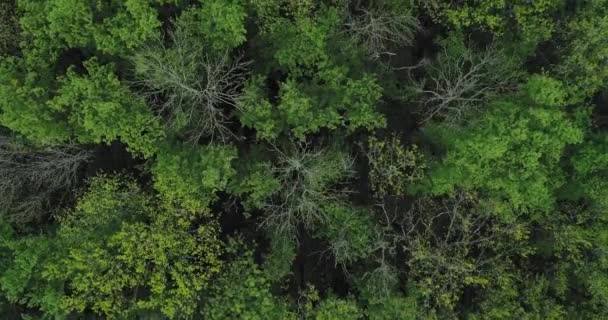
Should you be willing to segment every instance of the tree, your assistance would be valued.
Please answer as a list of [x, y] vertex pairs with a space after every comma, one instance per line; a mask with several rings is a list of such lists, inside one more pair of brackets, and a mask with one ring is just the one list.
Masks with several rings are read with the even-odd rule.
[[[160, 121], [150, 112], [144, 101], [135, 97], [119, 80], [114, 73], [112, 65], [101, 65], [97, 59], [92, 59], [84, 63], [87, 75], [80, 75], [72, 67], [68, 71], [66, 77], [62, 77], [55, 85], [59, 86], [54, 95], [49, 92], [48, 88], [40, 87], [35, 74], [21, 72], [19, 63], [11, 59], [4, 65], [7, 69], [6, 78], [0, 78], [0, 94], [5, 99], [0, 105], [0, 124], [24, 136], [29, 140], [41, 145], [50, 144], [58, 144], [73, 140], [83, 144], [104, 142], [108, 143], [120, 138], [134, 154], [149, 157], [155, 153], [165, 134], [160, 125]], [[16, 66], [10, 66], [11, 62], [15, 62]]]
[[1, 57], [13, 54], [17, 49], [19, 41], [19, 27], [17, 14], [15, 9], [16, 5], [14, 0], [5, 0], [0, 3], [0, 57]]
[[76, 139], [82, 143], [101, 142], [107, 143], [119, 138], [130, 147], [133, 153], [149, 157], [156, 153], [159, 144], [165, 136], [159, 121], [150, 111], [142, 100], [137, 98], [124, 86], [120, 82], [114, 74], [111, 66], [100, 65], [96, 60], [91, 60], [85, 63], [88, 72], [88, 76], [80, 76], [72, 68], [68, 72], [67, 77], [61, 81], [61, 86], [56, 96], [48, 102], [50, 110], [62, 114], [68, 114], [67, 120]]
[[422, 123], [432, 119], [441, 120], [450, 124], [459, 124], [486, 105], [488, 101], [506, 92], [514, 91], [523, 74], [520, 70], [517, 59], [508, 57], [508, 53], [501, 51], [493, 46], [486, 49], [477, 48], [466, 44], [462, 34], [454, 33], [439, 42], [442, 48], [433, 61], [427, 62], [423, 61], [424, 78], [415, 81], [412, 89], [414, 94], [418, 96], [421, 104]]
[[344, 319], [351, 320], [362, 319], [363, 315], [362, 311], [352, 299], [341, 299], [334, 297], [330, 296], [330, 297], [323, 299], [315, 309], [313, 319], [318, 320], [337, 320]]
[[168, 202], [181, 206], [192, 213], [203, 214], [209, 213], [209, 206], [217, 197], [216, 193], [225, 190], [230, 180], [236, 174], [231, 163], [236, 157], [236, 150], [229, 145], [211, 145], [203, 147], [192, 147], [176, 144], [164, 146], [157, 158], [152, 168], [155, 189], [159, 192], [161, 198]]
[[22, 15], [21, 22], [25, 36], [27, 50], [29, 54], [38, 55], [49, 55], [53, 60], [57, 58], [61, 48], [88, 48], [100, 51], [105, 54], [119, 55], [127, 53], [134, 49], [155, 38], [159, 30], [160, 22], [157, 17], [157, 11], [152, 5], [166, 2], [162, 0], [136, 1], [130, 0], [107, 3], [87, 3], [71, 0], [53, 0], [41, 2], [19, 1], [18, 7]]
[[224, 319], [228, 318], [251, 319], [296, 319], [296, 315], [290, 310], [284, 300], [274, 296], [271, 291], [270, 282], [263, 270], [254, 262], [253, 253], [249, 248], [244, 247], [243, 242], [233, 238], [228, 243], [227, 251], [230, 255], [232, 260], [212, 288], [207, 293], [208, 297], [202, 310], [202, 315], [207, 319]]
[[555, 193], [563, 184], [565, 180], [559, 164], [566, 146], [580, 143], [583, 138], [582, 126], [578, 120], [570, 118], [559, 106], [565, 101], [565, 93], [559, 81], [537, 75], [532, 78], [521, 92], [511, 97], [493, 102], [485, 112], [463, 129], [451, 129], [430, 125], [424, 131], [442, 146], [448, 147], [446, 155], [430, 169], [426, 189], [434, 194], [447, 194], [458, 188], [480, 191], [495, 207], [495, 211], [508, 217], [511, 212], [526, 212], [530, 213], [547, 212], [553, 208], [555, 201]]
[[[184, 12], [176, 24], [176, 30], [170, 33], [171, 46], [164, 45], [162, 41], [155, 46], [138, 51], [133, 60], [135, 71], [138, 77], [136, 83], [144, 87], [143, 94], [156, 108], [159, 114], [166, 117], [169, 128], [186, 136], [189, 141], [195, 144], [202, 138], [211, 137], [219, 137], [221, 141], [232, 135], [228, 126], [231, 113], [237, 106], [240, 95], [239, 90], [245, 78], [247, 64], [238, 58], [232, 59], [227, 48], [219, 48], [223, 51], [216, 52], [213, 44], [199, 40], [202, 35], [217, 34], [210, 31], [201, 34], [197, 20], [191, 21], [200, 15], [213, 15], [213, 11], [203, 10]], [[210, 5], [217, 9], [222, 6], [205, 0], [205, 6]]]
[[365, 152], [368, 159], [369, 169], [369, 177], [372, 189], [376, 197], [381, 198], [388, 196], [395, 196], [399, 197], [405, 195], [408, 183], [412, 183], [418, 181], [423, 178], [424, 171], [426, 167], [425, 159], [415, 144], [410, 147], [404, 147], [400, 139], [396, 136], [392, 136], [384, 140], [379, 140], [376, 136], [371, 136], [368, 141], [367, 149]]
[[328, 241], [328, 249], [337, 264], [344, 266], [364, 258], [369, 257], [376, 247], [378, 241], [377, 236], [376, 226], [369, 211], [364, 208], [334, 203], [325, 204], [321, 209], [327, 217], [326, 222], [316, 228], [315, 236]]
[[[401, 224], [403, 247], [408, 256], [406, 260], [408, 278], [416, 281], [416, 286], [429, 305], [441, 312], [453, 313], [464, 288], [477, 286], [483, 288], [493, 281], [493, 265], [511, 254], [518, 241], [523, 241], [521, 227], [517, 222], [506, 224], [492, 218], [490, 213], [484, 211], [473, 194], [460, 193], [448, 198], [435, 200], [420, 198], [402, 219]], [[511, 249], [506, 245], [511, 242]]]
[[27, 228], [27, 225], [33, 221], [42, 219], [57, 213], [72, 190], [77, 181], [79, 168], [91, 158], [91, 153], [87, 150], [75, 145], [61, 145], [49, 146], [39, 149], [33, 148], [13, 138], [5, 136], [0, 136], [0, 174], [3, 178], [0, 182], [0, 216], [18, 228]]
[[330, 129], [345, 126], [351, 133], [358, 128], [364, 128], [369, 130], [385, 126], [385, 119], [378, 113], [374, 109], [381, 96], [381, 88], [372, 77], [366, 76], [358, 80], [348, 79], [341, 68], [335, 68], [323, 74], [321, 79], [307, 86], [302, 86], [292, 79], [280, 84], [280, 103], [275, 106], [269, 101], [263, 88], [263, 77], [255, 77], [245, 85], [244, 94], [240, 102], [242, 113], [240, 119], [243, 125], [256, 129], [259, 138], [273, 141], [284, 132], [290, 133], [298, 139], [303, 140], [307, 134], [317, 133], [322, 129], [326, 128]]
[[509, 36], [509, 32], [516, 32], [517, 38], [522, 40], [521, 46], [538, 43], [549, 39], [556, 28], [555, 17], [565, 6], [564, 1], [552, 0], [536, 1], [532, 3], [520, 0], [506, 2], [500, 1], [490, 1], [486, 0], [480, 1], [446, 2], [431, 0], [420, 0], [420, 2], [435, 19], [459, 30], [476, 27], [490, 31], [502, 36]]
[[364, 66], [352, 66], [347, 63], [354, 60], [358, 53], [339, 33], [340, 17], [335, 8], [325, 8], [313, 16], [305, 12], [298, 12], [294, 18], [274, 17], [267, 28], [260, 35], [259, 42], [267, 48], [264, 54], [266, 70], [273, 71], [285, 74], [285, 80], [276, 81], [279, 88], [278, 99], [271, 95], [266, 85], [267, 80], [275, 82], [264, 74], [256, 74], [245, 84], [243, 96], [240, 102], [240, 120], [243, 125], [256, 130], [258, 138], [272, 141], [284, 134], [290, 134], [303, 141], [306, 135], [318, 133], [324, 129], [333, 129], [343, 127], [352, 132], [360, 128], [370, 130], [385, 126], [385, 119], [375, 109], [382, 95], [382, 89], [374, 76], [366, 72]]
[[356, 42], [366, 50], [368, 55], [373, 61], [383, 56], [390, 56], [395, 55], [389, 48], [390, 45], [403, 46], [409, 46], [413, 44], [414, 37], [416, 32], [419, 27], [416, 17], [412, 15], [412, 10], [409, 6], [395, 5], [391, 1], [387, 4], [374, 6], [370, 8], [359, 8], [352, 14], [349, 13], [345, 24], [348, 31]]
[[67, 120], [63, 116], [58, 114], [48, 107], [47, 102], [51, 97], [50, 91], [47, 87], [51, 82], [51, 74], [47, 65], [34, 72], [30, 72], [27, 61], [9, 57], [0, 60], [0, 107], [0, 124], [14, 132], [18, 133], [37, 144], [56, 144], [66, 141], [70, 135]]
[[79, 201], [75, 209], [63, 216], [60, 227], [55, 235], [38, 235], [7, 242], [15, 258], [2, 275], [3, 289], [12, 301], [40, 308], [52, 317], [63, 317], [72, 312], [83, 312], [90, 310], [99, 315], [109, 318], [125, 318], [156, 314], [171, 318], [183, 318], [192, 314], [202, 291], [206, 288], [208, 282], [219, 270], [221, 263], [219, 256], [221, 249], [217, 234], [217, 225], [211, 219], [196, 225], [182, 209], [168, 205], [160, 205], [144, 194], [134, 182], [102, 177], [93, 180], [88, 191]]
[[243, 0], [231, 0], [227, 1], [221, 0], [213, 0], [211, 1], [203, 1], [202, 5], [200, 9], [191, 11], [193, 18], [193, 22], [202, 21], [200, 32], [212, 48], [216, 50], [221, 51], [235, 48], [246, 41], [246, 35], [245, 20], [246, 14]]
[[275, 148], [277, 160], [272, 169], [275, 176], [279, 183], [279, 189], [260, 207], [268, 214], [262, 224], [283, 234], [292, 236], [296, 236], [296, 228], [300, 223], [310, 229], [329, 220], [323, 207], [324, 205], [340, 199], [340, 190], [334, 191], [332, 187], [352, 175], [352, 159], [348, 153], [342, 151], [335, 146], [311, 149], [305, 144], [292, 143], [281, 149]]
[[606, 10], [607, 2], [602, 0], [585, 2], [583, 10], [570, 22], [565, 30], [566, 45], [561, 49], [562, 59], [555, 69], [556, 73], [568, 86], [571, 99], [576, 102], [589, 98], [604, 88], [608, 82], [608, 49], [603, 44], [607, 36], [605, 32], [608, 27], [608, 18]]

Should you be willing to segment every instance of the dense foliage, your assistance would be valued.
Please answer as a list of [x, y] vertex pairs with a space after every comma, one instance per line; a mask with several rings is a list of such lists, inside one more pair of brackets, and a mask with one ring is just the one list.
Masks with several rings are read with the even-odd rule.
[[608, 1], [522, 0], [505, 1], [375, 0], [134, 0], [108, 1], [47, 0], [0, 0], [0, 319], [373, 319], [607, 319], [608, 311]]

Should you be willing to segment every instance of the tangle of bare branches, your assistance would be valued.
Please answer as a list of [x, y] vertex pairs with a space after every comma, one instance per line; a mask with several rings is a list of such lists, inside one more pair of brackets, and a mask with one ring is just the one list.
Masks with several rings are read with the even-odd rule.
[[171, 45], [167, 46], [161, 42], [157, 46], [148, 48], [137, 53], [133, 59], [138, 80], [136, 83], [142, 88], [143, 95], [153, 104], [161, 115], [166, 118], [169, 127], [184, 134], [189, 142], [196, 143], [203, 137], [218, 138], [222, 140], [233, 135], [229, 128], [231, 112], [238, 107], [237, 101], [240, 95], [240, 88], [245, 79], [249, 62], [242, 61], [242, 57], [231, 58], [229, 51], [218, 54], [210, 54], [208, 48], [201, 42], [189, 35], [188, 25], [183, 25], [170, 34]]
[[40, 217], [53, 213], [52, 203], [61, 199], [77, 181], [79, 169], [83, 163], [90, 159], [92, 153], [77, 146], [69, 145], [57, 145], [34, 149], [5, 136], [0, 136], [0, 194], [0, 214], [10, 222], [17, 224], [23, 224]]

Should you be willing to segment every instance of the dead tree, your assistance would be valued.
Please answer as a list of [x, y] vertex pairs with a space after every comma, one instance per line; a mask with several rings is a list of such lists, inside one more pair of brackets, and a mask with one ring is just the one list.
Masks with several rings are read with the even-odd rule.
[[276, 194], [267, 201], [262, 208], [268, 215], [261, 225], [284, 235], [295, 236], [297, 226], [301, 225], [310, 230], [316, 226], [326, 222], [323, 206], [329, 202], [340, 202], [347, 191], [342, 188], [332, 188], [338, 183], [350, 177], [354, 174], [353, 168], [354, 162], [353, 158], [346, 152], [341, 151], [335, 147], [313, 148], [303, 143], [293, 143], [283, 148], [274, 147], [273, 149], [278, 159], [274, 164], [271, 169], [278, 181], [280, 186]]
[[388, 294], [401, 275], [415, 282], [425, 297], [425, 302], [431, 307], [439, 307], [448, 311], [456, 304], [464, 288], [468, 286], [483, 286], [492, 280], [494, 264], [506, 259], [513, 248], [503, 248], [510, 244], [516, 230], [513, 224], [501, 223], [489, 213], [483, 211], [475, 195], [463, 192], [448, 197], [434, 198], [426, 197], [417, 199], [407, 211], [403, 209], [402, 203], [394, 203], [380, 202], [375, 209], [377, 220], [380, 226], [377, 245], [373, 254], [375, 267], [363, 274], [374, 287], [376, 294]]
[[462, 122], [465, 118], [481, 108], [488, 100], [500, 93], [515, 89], [521, 73], [513, 70], [518, 70], [516, 63], [499, 50], [492, 48], [481, 50], [473, 50], [468, 46], [456, 53], [444, 47], [433, 61], [425, 63], [420, 67], [424, 70], [422, 79], [413, 81], [413, 90], [421, 106], [419, 113], [421, 114], [423, 123], [433, 119], [442, 121], [448, 124], [456, 124]]
[[82, 164], [90, 159], [92, 153], [77, 146], [71, 145], [57, 145], [40, 148], [33, 148], [25, 145], [11, 138], [0, 136], [0, 195], [0, 215], [11, 223], [18, 224], [24, 224], [45, 216], [55, 213], [65, 196], [78, 180], [78, 171]]
[[492, 281], [493, 265], [512, 250], [508, 248], [496, 249], [511, 242], [515, 229], [513, 224], [501, 223], [488, 212], [483, 212], [475, 195], [461, 192], [450, 197], [439, 199], [422, 198], [417, 200], [409, 211], [402, 217], [401, 226], [402, 247], [407, 255], [406, 263], [409, 277], [415, 280], [422, 289], [433, 293], [428, 296], [433, 298], [429, 303], [449, 309], [457, 302], [465, 286], [483, 286]]
[[240, 95], [240, 89], [246, 77], [247, 62], [243, 62], [240, 57], [232, 58], [230, 52], [214, 53], [190, 32], [190, 24], [178, 25], [177, 29], [170, 34], [170, 45], [166, 45], [161, 42], [155, 46], [138, 52], [133, 59], [138, 79], [135, 84], [142, 88], [143, 95], [155, 106], [160, 115], [167, 119], [167, 123], [170, 128], [185, 135], [190, 142], [196, 143], [203, 137], [217, 138], [223, 140], [232, 135], [228, 127], [232, 110], [239, 108], [237, 102]]
[[382, 8], [380, 9], [361, 9], [347, 18], [346, 27], [348, 32], [355, 41], [366, 50], [368, 55], [372, 60], [376, 60], [383, 56], [390, 56], [395, 54], [389, 50], [391, 45], [404, 46], [408, 46], [412, 44], [415, 34], [418, 29], [418, 21], [409, 11], [398, 11]]

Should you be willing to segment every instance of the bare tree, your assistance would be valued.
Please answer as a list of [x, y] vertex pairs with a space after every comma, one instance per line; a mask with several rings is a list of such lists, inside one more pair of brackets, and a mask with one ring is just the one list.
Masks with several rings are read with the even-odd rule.
[[274, 150], [278, 159], [272, 169], [281, 184], [278, 193], [264, 205], [263, 209], [267, 212], [267, 216], [262, 225], [270, 228], [284, 235], [295, 236], [295, 229], [300, 223], [309, 229], [326, 221], [323, 205], [329, 202], [340, 202], [346, 190], [333, 188], [335, 185], [354, 174], [353, 168], [354, 160], [348, 153], [340, 151], [336, 147], [312, 148], [304, 143], [292, 143], [286, 148], [279, 149], [275, 145]]
[[415, 34], [418, 29], [418, 21], [409, 11], [401, 10], [390, 10], [386, 8], [377, 9], [360, 9], [353, 15], [349, 15], [347, 19], [346, 26], [348, 31], [355, 41], [365, 49], [372, 60], [376, 60], [385, 55], [394, 55], [389, 48], [391, 45], [408, 46], [412, 44]]
[[[503, 223], [481, 209], [476, 195], [463, 192], [459, 192], [450, 197], [434, 198], [417, 198], [409, 210], [404, 211], [401, 202], [391, 203], [384, 201], [378, 204], [375, 211], [380, 225], [377, 245], [372, 256], [376, 266], [362, 275], [368, 286], [372, 286], [375, 294], [388, 295], [397, 284], [400, 269], [407, 278], [416, 282], [419, 289], [426, 293], [426, 303], [432, 307], [440, 307], [448, 312], [455, 304], [466, 286], [482, 285], [493, 280], [495, 264], [506, 258], [513, 248], [504, 248], [516, 232], [514, 224]], [[394, 267], [406, 264], [406, 269]]]
[[133, 59], [138, 79], [137, 83], [143, 88], [143, 94], [157, 109], [160, 114], [166, 118], [169, 126], [177, 131], [185, 134], [190, 142], [195, 143], [206, 136], [223, 140], [232, 134], [228, 128], [231, 110], [238, 108], [237, 101], [240, 95], [240, 89], [245, 79], [248, 62], [243, 62], [241, 57], [231, 58], [228, 51], [219, 54], [213, 53], [198, 39], [190, 31], [191, 24], [178, 24], [176, 30], [170, 34], [171, 44], [167, 46], [161, 42], [157, 45], [138, 52]]
[[487, 100], [501, 92], [514, 90], [520, 77], [521, 73], [513, 70], [518, 70], [518, 66], [501, 51], [492, 47], [484, 50], [473, 50], [469, 47], [453, 52], [448, 48], [444, 47], [433, 61], [427, 61], [421, 66], [424, 71], [424, 77], [420, 80], [414, 80], [413, 89], [421, 104], [420, 114], [422, 115], [422, 122], [426, 122], [432, 119], [438, 119], [450, 124], [455, 124], [461, 122], [469, 115], [480, 108]]
[[458, 301], [463, 288], [469, 285], [483, 285], [492, 279], [493, 265], [511, 251], [510, 248], [496, 249], [509, 243], [508, 239], [513, 236], [515, 229], [513, 224], [499, 223], [492, 215], [481, 210], [475, 195], [461, 192], [451, 197], [439, 199], [422, 198], [417, 200], [409, 211], [402, 217], [400, 235], [403, 248], [407, 255], [406, 263], [409, 268], [408, 276], [416, 281], [423, 291], [432, 292], [429, 303], [449, 308]]
[[69, 145], [59, 145], [49, 146], [39, 149], [34, 149], [5, 136], [0, 136], [0, 194], [0, 214], [9, 221], [15, 223], [27, 223], [39, 217], [53, 213], [53, 203], [60, 203], [62, 198], [77, 180], [78, 168], [91, 157], [91, 153], [77, 146]]

